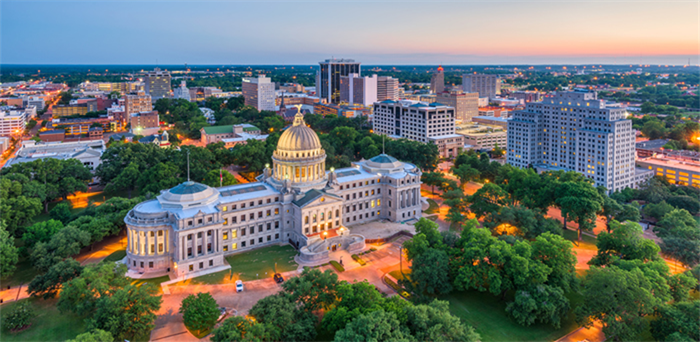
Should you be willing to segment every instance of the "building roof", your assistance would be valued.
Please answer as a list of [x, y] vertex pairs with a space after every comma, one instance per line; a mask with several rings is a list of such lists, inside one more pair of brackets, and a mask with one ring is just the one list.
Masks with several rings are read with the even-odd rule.
[[664, 146], [670, 140], [666, 139], [655, 139], [657, 140], [653, 140], [638, 142], [634, 146], [638, 149], [658, 149]]
[[283, 151], [305, 151], [321, 149], [321, 143], [316, 132], [305, 124], [302, 113], [297, 113], [294, 120], [292, 127], [286, 129], [280, 137], [277, 145], [277, 149]]
[[63, 134], [65, 133], [65, 129], [55, 129], [53, 130], [49, 130], [41, 132], [39, 132], [40, 135], [49, 134]]
[[305, 193], [304, 197], [303, 197], [295, 201], [291, 202], [299, 207], [303, 207], [309, 204], [315, 200], [324, 196], [326, 196], [342, 200], [342, 198], [336, 195], [327, 193], [323, 191], [315, 189], [311, 189]]
[[233, 131], [233, 126], [235, 125], [222, 125], [220, 126], [212, 126], [204, 127], [205, 134], [217, 134], [232, 133]]
[[491, 121], [494, 121], [507, 122], [509, 119], [502, 117], [484, 116], [475, 116], [471, 119], [493, 120]]

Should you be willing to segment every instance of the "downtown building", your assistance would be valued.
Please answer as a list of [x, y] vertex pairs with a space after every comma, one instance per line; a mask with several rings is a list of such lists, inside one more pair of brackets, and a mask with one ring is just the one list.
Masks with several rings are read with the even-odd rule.
[[346, 76], [352, 73], [360, 75], [361, 74], [360, 63], [350, 59], [328, 59], [323, 62], [319, 62], [320, 65], [316, 80], [316, 96], [328, 103], [332, 103], [336, 104], [340, 103], [340, 91], [341, 77]]
[[185, 182], [135, 206], [124, 218], [127, 228], [126, 264], [130, 273], [149, 275], [167, 273], [175, 277], [194, 276], [224, 270], [238, 265], [227, 265], [223, 259], [229, 255], [271, 245], [290, 244], [299, 250], [299, 260], [308, 263], [326, 263], [338, 249], [355, 253], [365, 248], [365, 236], [353, 232], [353, 226], [374, 221], [385, 220], [397, 222], [421, 218], [424, 201], [420, 195], [421, 170], [413, 164], [401, 162], [390, 156], [382, 154], [370, 159], [354, 163], [348, 168], [326, 170], [326, 154], [316, 133], [305, 124], [302, 113], [297, 113], [292, 126], [281, 135], [272, 157], [272, 166], [267, 166], [256, 182], [215, 188], [191, 181]]
[[455, 90], [445, 91], [436, 94], [435, 102], [441, 103], [451, 107], [455, 108], [455, 119], [464, 122], [471, 122], [472, 118], [479, 115], [479, 106], [478, 108], [479, 96], [477, 93], [464, 93], [463, 91]]
[[162, 98], [169, 98], [171, 95], [171, 76], [168, 71], [164, 71], [159, 68], [155, 68], [153, 71], [147, 72], [144, 76], [144, 87], [146, 94], [150, 95], [152, 99], [156, 100]]
[[258, 77], [244, 77], [242, 80], [242, 94], [244, 97], [244, 101], [245, 105], [254, 107], [260, 111], [266, 110], [269, 111], [276, 111], [275, 100], [276, 100], [275, 93], [275, 84], [271, 80], [271, 79], [262, 75], [258, 75]]
[[430, 89], [431, 93], [436, 94], [438, 94], [444, 92], [445, 88], [444, 75], [444, 70], [442, 66], [439, 66], [436, 72], [431, 75]]
[[462, 88], [465, 93], [469, 93], [476, 92], [480, 98], [493, 98], [500, 94], [501, 81], [498, 75], [488, 74], [464, 74], [462, 77]]
[[399, 80], [390, 76], [379, 76], [377, 79], [377, 101], [392, 100], [399, 100]]
[[360, 77], [360, 74], [352, 73], [347, 76], [341, 77], [340, 96], [340, 101], [350, 104], [359, 104], [363, 106], [369, 106], [377, 101], [377, 75]]
[[635, 168], [635, 136], [631, 120], [626, 119], [627, 111], [617, 104], [609, 104], [604, 100], [598, 100], [595, 92], [559, 92], [553, 97], [545, 98], [542, 102], [528, 102], [525, 110], [513, 112], [513, 119], [508, 120], [507, 163], [520, 168], [533, 166], [539, 172], [559, 170], [579, 172], [593, 181], [595, 186], [604, 186], [610, 193], [635, 185], [636, 174], [642, 171]]
[[386, 100], [374, 104], [373, 123], [374, 133], [387, 136], [393, 139], [405, 138], [410, 140], [437, 145], [441, 157], [450, 157], [455, 156], [464, 148], [464, 140], [463, 136], [455, 133], [455, 109], [440, 103], [433, 103], [429, 104], [422, 102], [406, 100], [396, 101]]

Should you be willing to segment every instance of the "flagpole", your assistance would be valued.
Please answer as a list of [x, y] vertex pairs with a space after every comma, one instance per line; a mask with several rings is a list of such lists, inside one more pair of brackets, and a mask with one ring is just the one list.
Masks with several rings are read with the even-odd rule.
[[222, 168], [220, 168], [220, 187], [222, 187], [223, 176], [222, 172]]

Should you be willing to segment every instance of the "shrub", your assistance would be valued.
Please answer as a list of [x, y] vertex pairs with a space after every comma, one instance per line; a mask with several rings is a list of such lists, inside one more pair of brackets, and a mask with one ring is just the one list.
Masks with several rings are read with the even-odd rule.
[[17, 305], [3, 320], [2, 324], [4, 328], [10, 331], [18, 331], [30, 326], [35, 315], [33, 311], [29, 306], [26, 301]]
[[373, 247], [372, 248], [371, 246], [370, 251], [375, 252], [373, 251], [377, 251], [377, 249]]
[[359, 263], [362, 266], [366, 265], [366, 262], [361, 258], [357, 255], [356, 254], [352, 254], [352, 259]]
[[401, 296], [407, 299], [409, 299], [411, 295], [407, 292], [399, 285], [387, 277], [384, 277], [384, 281]]
[[334, 260], [333, 260], [329, 263], [339, 272], [344, 272], [344, 267]]

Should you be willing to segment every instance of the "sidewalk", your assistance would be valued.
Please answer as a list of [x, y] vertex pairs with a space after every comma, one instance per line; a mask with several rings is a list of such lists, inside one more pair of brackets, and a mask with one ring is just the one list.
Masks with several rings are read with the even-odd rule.
[[595, 321], [591, 327], [587, 328], [581, 327], [575, 330], [561, 338], [555, 341], [558, 342], [579, 342], [583, 341], [594, 342], [601, 342], [606, 341], [605, 335], [602, 331], [602, 323], [599, 321]]

